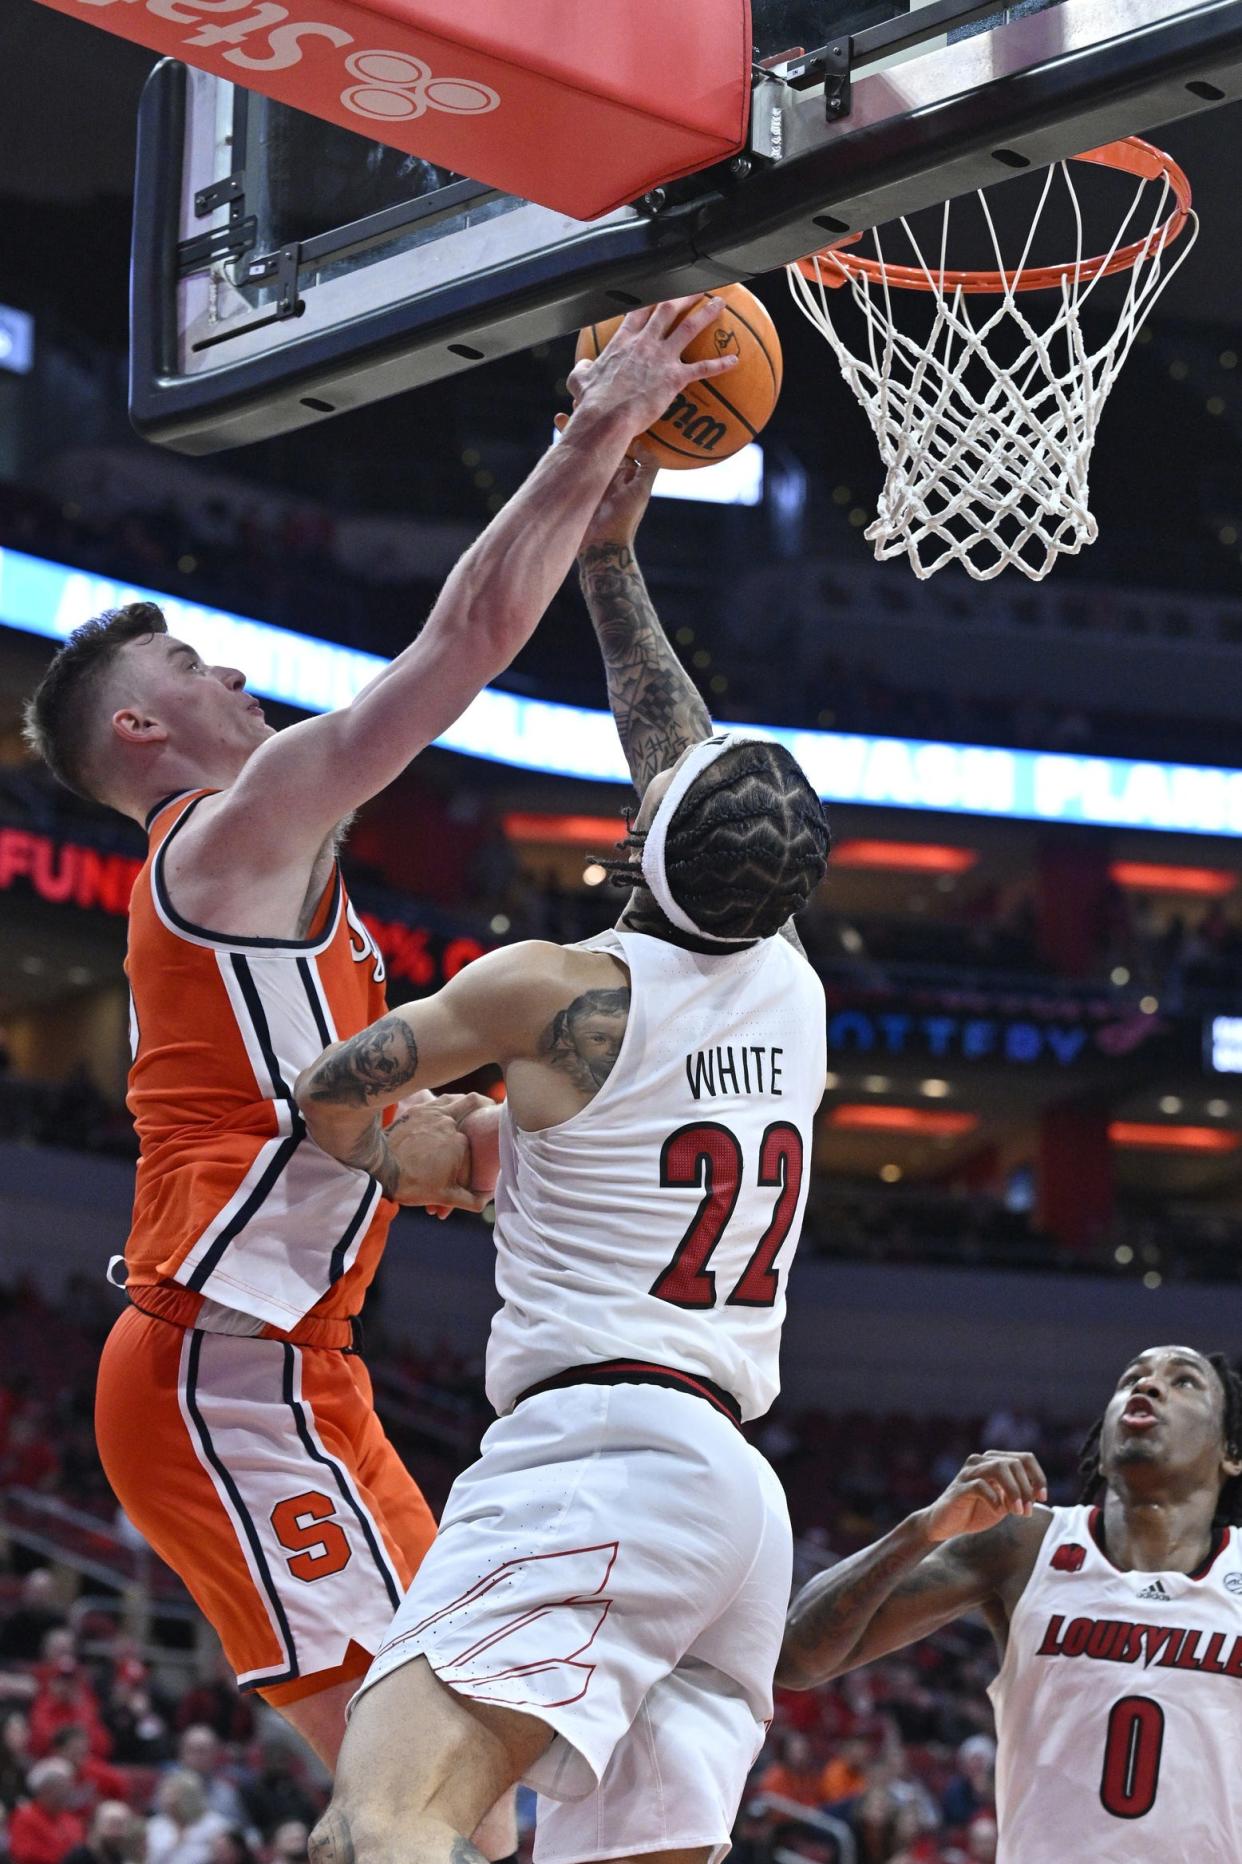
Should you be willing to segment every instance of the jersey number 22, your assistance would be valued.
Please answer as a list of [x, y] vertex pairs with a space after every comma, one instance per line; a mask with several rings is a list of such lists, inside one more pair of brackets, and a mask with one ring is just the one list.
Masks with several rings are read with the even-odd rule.
[[[685, 1309], [709, 1309], [716, 1304], [716, 1275], [708, 1265], [734, 1213], [742, 1185], [744, 1166], [743, 1150], [735, 1134], [721, 1123], [707, 1122], [680, 1127], [663, 1144], [660, 1161], [661, 1186], [702, 1188], [702, 1199], [670, 1262], [653, 1283], [649, 1293]], [[769, 1124], [760, 1142], [757, 1184], [778, 1191], [770, 1220], [725, 1305], [771, 1308], [777, 1299], [780, 1281], [774, 1265], [798, 1209], [803, 1173], [803, 1146], [799, 1130], [785, 1121]]]

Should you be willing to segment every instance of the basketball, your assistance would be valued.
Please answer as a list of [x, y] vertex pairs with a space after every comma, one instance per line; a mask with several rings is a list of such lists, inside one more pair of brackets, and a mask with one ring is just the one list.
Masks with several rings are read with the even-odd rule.
[[[769, 420], [780, 392], [783, 369], [780, 342], [771, 317], [759, 299], [741, 284], [730, 284], [713, 291], [726, 308], [684, 351], [685, 361], [703, 360], [715, 354], [738, 354], [738, 366], [713, 380], [691, 383], [644, 436], [660, 466], [676, 470], [702, 467], [730, 457], [754, 439]], [[623, 319], [619, 316], [583, 328], [577, 341], [576, 360], [595, 359], [609, 342]]]

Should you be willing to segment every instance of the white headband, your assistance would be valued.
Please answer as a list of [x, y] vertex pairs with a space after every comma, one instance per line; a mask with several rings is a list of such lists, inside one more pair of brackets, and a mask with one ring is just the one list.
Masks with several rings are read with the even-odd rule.
[[665, 869], [665, 850], [668, 833], [677, 810], [697, 778], [728, 750], [746, 743], [769, 743], [773, 741], [753, 732], [735, 731], [716, 735], [696, 745], [677, 769], [662, 798], [646, 834], [641, 857], [642, 873], [649, 889], [666, 918], [681, 931], [725, 945], [754, 943], [754, 935], [726, 936], [701, 928], [673, 897]]

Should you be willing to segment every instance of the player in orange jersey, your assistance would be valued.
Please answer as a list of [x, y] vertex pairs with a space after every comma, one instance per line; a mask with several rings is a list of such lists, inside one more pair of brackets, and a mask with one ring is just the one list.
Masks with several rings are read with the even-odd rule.
[[423, 1105], [389, 1128], [367, 1171], [340, 1165], [309, 1140], [291, 1090], [298, 1073], [330, 1042], [358, 1032], [383, 1012], [383, 963], [344, 893], [336, 858], [343, 822], [452, 722], [530, 637], [629, 445], [690, 381], [722, 372], [731, 358], [684, 365], [680, 351], [719, 311], [713, 300], [681, 300], [632, 314], [589, 376], [569, 428], [451, 574], [424, 630], [349, 706], [275, 734], [237, 669], [205, 665], [190, 645], [170, 637], [157, 607], [135, 603], [80, 628], [55, 658], [28, 709], [28, 739], [65, 783], [146, 825], [152, 849], [134, 889], [127, 968], [133, 1001], [130, 1102], [141, 1143], [133, 1226], [126, 1252], [128, 1306], [101, 1360], [96, 1423], [101, 1457], [126, 1513], [183, 1578], [223, 1641], [243, 1686], [261, 1690], [332, 1765], [342, 1736], [344, 1709], [435, 1529], [425, 1503], [382, 1435], [363, 1364], [351, 1351], [356, 1318], [397, 1203], [475, 1204], [460, 1103]]

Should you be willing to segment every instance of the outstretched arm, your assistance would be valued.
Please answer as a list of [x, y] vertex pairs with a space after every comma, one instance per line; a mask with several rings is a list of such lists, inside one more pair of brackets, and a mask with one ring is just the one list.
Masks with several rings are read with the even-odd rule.
[[291, 835], [314, 850], [332, 826], [394, 779], [414, 755], [446, 729], [487, 683], [506, 667], [531, 634], [568, 570], [584, 529], [631, 442], [693, 378], [718, 371], [722, 358], [689, 365], [680, 360], [688, 339], [719, 315], [719, 302], [706, 297], [695, 304], [683, 299], [629, 314], [599, 360], [578, 365], [570, 379], [577, 403], [560, 445], [552, 449], [452, 572], [420, 636], [346, 707], [279, 732], [256, 752], [213, 816], [229, 819], [231, 859], [242, 846], [255, 863], [286, 853]]
[[1047, 1523], [1032, 1516], [1035, 1503], [1046, 1498], [1046, 1482], [1034, 1456], [991, 1452], [971, 1457], [939, 1501], [911, 1516], [881, 1539], [808, 1582], [790, 1606], [776, 1680], [785, 1687], [810, 1688], [922, 1638], [966, 1612], [996, 1604], [1042, 1538]]
[[708, 709], [678, 658], [657, 617], [635, 555], [634, 539], [651, 494], [656, 468], [649, 454], [636, 444], [615, 474], [586, 531], [577, 557], [581, 585], [605, 663], [609, 700], [635, 786], [641, 797], [652, 777], [674, 763], [688, 746], [710, 736], [713, 727]]

